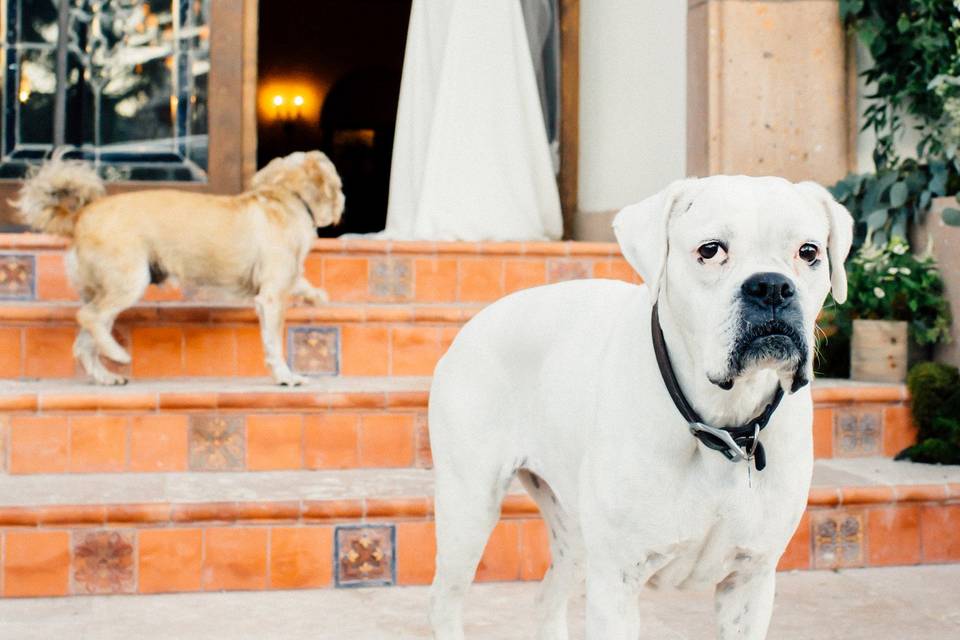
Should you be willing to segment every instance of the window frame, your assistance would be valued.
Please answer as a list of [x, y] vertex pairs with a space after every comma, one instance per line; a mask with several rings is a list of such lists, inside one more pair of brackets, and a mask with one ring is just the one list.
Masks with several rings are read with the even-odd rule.
[[[107, 183], [108, 194], [140, 190], [172, 188], [188, 191], [228, 194], [240, 192], [245, 188], [256, 169], [256, 78], [257, 0], [211, 0], [210, 15], [210, 83], [208, 93], [208, 119], [209, 140], [207, 178], [206, 182], [157, 181], [121, 181]], [[0, 220], [12, 221], [15, 215], [7, 200], [15, 197], [22, 183], [21, 179], [0, 179]], [[0, 14], [5, 22], [7, 0], [0, 0]]]
[[561, 83], [560, 150], [560, 167], [558, 182], [563, 220], [563, 238], [568, 240], [573, 238], [574, 222], [578, 212], [579, 139], [579, 66], [580, 26], [580, 0], [560, 0]]

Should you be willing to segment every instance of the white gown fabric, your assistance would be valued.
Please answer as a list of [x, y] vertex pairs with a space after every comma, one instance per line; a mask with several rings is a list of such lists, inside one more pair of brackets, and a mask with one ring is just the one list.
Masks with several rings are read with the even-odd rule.
[[393, 155], [387, 223], [380, 237], [399, 239], [489, 241], [558, 239], [562, 232], [561, 208], [539, 93], [520, 0], [413, 0], [401, 87]]

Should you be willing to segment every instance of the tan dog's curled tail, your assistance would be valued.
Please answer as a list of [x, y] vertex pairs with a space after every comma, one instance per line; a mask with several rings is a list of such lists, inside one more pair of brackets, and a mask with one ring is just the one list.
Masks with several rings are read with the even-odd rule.
[[58, 151], [52, 157], [28, 176], [19, 192], [18, 198], [10, 203], [19, 210], [22, 221], [38, 231], [72, 238], [77, 215], [87, 205], [106, 194], [105, 184], [90, 164], [80, 161], [62, 159], [62, 152]]

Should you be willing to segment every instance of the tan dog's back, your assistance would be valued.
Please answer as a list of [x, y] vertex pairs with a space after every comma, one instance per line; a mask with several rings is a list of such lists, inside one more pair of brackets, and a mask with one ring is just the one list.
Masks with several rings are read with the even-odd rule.
[[[74, 233], [74, 247], [78, 254], [78, 266], [93, 261], [97, 272], [109, 267], [118, 270], [142, 269], [145, 264], [184, 285], [225, 288], [238, 295], [255, 295], [257, 283], [250, 278], [265, 269], [291, 280], [296, 279], [298, 259], [279, 270], [275, 264], [259, 265], [260, 261], [275, 263], [277, 258], [301, 257], [310, 246], [304, 243], [305, 232], [312, 229], [307, 216], [285, 208], [278, 200], [249, 192], [236, 197], [166, 190], [128, 192], [103, 198], [85, 207], [79, 214]], [[87, 274], [80, 270], [76, 275], [79, 287], [91, 279]]]

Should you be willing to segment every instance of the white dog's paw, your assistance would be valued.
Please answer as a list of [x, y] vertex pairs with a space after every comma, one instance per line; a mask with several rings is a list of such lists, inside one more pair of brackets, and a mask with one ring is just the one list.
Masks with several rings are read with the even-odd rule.
[[121, 375], [105, 369], [94, 374], [94, 380], [96, 384], [106, 386], [119, 386], [127, 384], [128, 380], [122, 375]]
[[310, 380], [304, 376], [287, 371], [287, 372], [274, 375], [275, 383], [281, 386], [292, 386], [290, 387], [306, 385]]
[[329, 302], [329, 296], [325, 290], [316, 288], [302, 295], [303, 299], [309, 305], [315, 306]]

